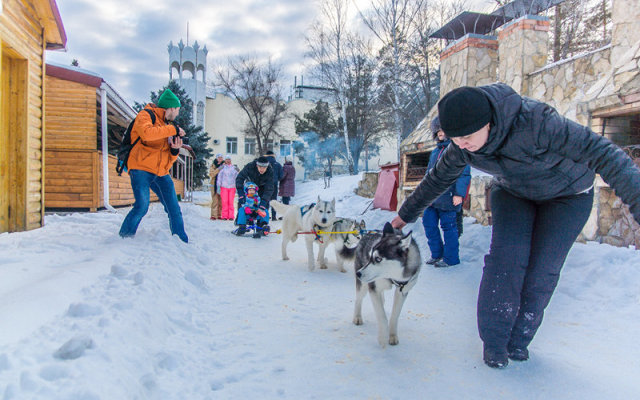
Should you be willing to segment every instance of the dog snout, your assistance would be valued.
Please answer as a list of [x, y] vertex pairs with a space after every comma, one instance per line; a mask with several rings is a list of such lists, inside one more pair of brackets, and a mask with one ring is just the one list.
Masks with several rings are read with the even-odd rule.
[[325, 224], [327, 223], [327, 219], [326, 218], [322, 218], [322, 223]]
[[360, 278], [362, 277], [362, 273], [359, 271], [357, 271], [356, 274], [357, 277]]

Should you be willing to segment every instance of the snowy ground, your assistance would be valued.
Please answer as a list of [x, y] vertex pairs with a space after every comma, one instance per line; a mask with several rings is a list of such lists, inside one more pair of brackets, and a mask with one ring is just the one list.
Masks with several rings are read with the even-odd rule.
[[[290, 245], [290, 262], [280, 260], [280, 239], [276, 234], [259, 240], [231, 236], [232, 222], [209, 221], [208, 193], [198, 193], [195, 203], [181, 203], [190, 243], [184, 244], [169, 234], [167, 219], [160, 205], [154, 203], [134, 239], [121, 240], [116, 233], [128, 209], [119, 209], [117, 214], [106, 212], [47, 216], [45, 227], [33, 231], [0, 235], [0, 399], [547, 399], [636, 399], [640, 393], [640, 251], [591, 243], [574, 245], [543, 324], [531, 347], [530, 361], [510, 364], [504, 371], [484, 367], [475, 319], [476, 299], [484, 255], [489, 246], [490, 230], [466, 219], [459, 266], [444, 270], [425, 267], [415, 288], [411, 292], [400, 317], [399, 346], [378, 347], [373, 309], [366, 298], [363, 309], [364, 326], [351, 324], [355, 288], [352, 272], [339, 273], [330, 250], [330, 269], [308, 272], [303, 242]], [[324, 198], [336, 197], [339, 216], [359, 217], [370, 201], [352, 194], [359, 177], [336, 177], [331, 188], [323, 191], [321, 182], [298, 183], [296, 204], [311, 203], [319, 193]], [[394, 214], [371, 209], [362, 216], [370, 228], [379, 228]], [[423, 259], [429, 256], [420, 223], [411, 227], [424, 250]]]

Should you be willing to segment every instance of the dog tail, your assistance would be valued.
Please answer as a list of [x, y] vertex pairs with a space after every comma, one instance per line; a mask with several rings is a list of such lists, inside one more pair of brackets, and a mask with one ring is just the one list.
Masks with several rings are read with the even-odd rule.
[[349, 248], [345, 246], [343, 246], [339, 251], [340, 256], [344, 259], [350, 261], [354, 259], [355, 258], [356, 250], [357, 247], [351, 248]]
[[269, 203], [272, 208], [278, 213], [284, 215], [289, 208], [289, 206], [280, 202], [276, 200], [271, 200]]

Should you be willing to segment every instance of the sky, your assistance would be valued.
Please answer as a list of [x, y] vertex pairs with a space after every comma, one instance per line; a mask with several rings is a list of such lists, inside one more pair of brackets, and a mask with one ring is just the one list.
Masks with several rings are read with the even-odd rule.
[[[153, 203], [133, 239], [119, 239], [117, 231], [130, 207], [92, 213], [46, 214], [44, 227], [26, 232], [0, 234], [0, 398], [4, 400], [219, 399], [364, 399], [511, 399], [570, 400], [635, 399], [640, 391], [640, 251], [590, 242], [573, 246], [539, 332], [529, 347], [531, 358], [525, 362], [512, 362], [502, 371], [484, 366], [476, 324], [476, 302], [484, 256], [489, 246], [491, 229], [466, 218], [461, 244], [461, 265], [443, 269], [424, 265], [399, 317], [399, 345], [382, 348], [377, 343], [377, 327], [369, 296], [363, 300], [363, 325], [352, 324], [355, 283], [351, 264], [345, 274], [338, 271], [331, 247], [326, 253], [329, 269], [308, 272], [304, 240], [289, 244], [289, 261], [281, 261], [280, 238], [276, 233], [260, 239], [232, 236], [232, 221], [209, 221], [209, 192], [195, 192], [194, 201], [180, 203], [190, 241], [187, 245], [169, 234], [168, 220], [160, 204]], [[379, 229], [396, 214], [367, 208], [371, 200], [353, 194], [361, 176], [336, 176], [327, 190], [321, 181], [297, 182], [293, 204], [306, 205], [318, 199], [336, 199], [338, 216], [364, 219], [369, 229]], [[423, 260], [430, 258], [420, 220], [404, 228], [418, 242]], [[387, 292], [387, 314], [392, 302]]]
[[[48, 51], [45, 60], [69, 66], [73, 59], [77, 59], [81, 68], [97, 73], [122, 95], [131, 105], [136, 101], [143, 103], [149, 100], [151, 91], [156, 91], [167, 84], [169, 76], [169, 62], [167, 47], [171, 40], [175, 46], [181, 39], [187, 44], [187, 22], [189, 27], [188, 41], [191, 45], [196, 41], [208, 49], [208, 78], [212, 77], [213, 68], [224, 63], [229, 56], [254, 55], [260, 59], [271, 58], [283, 66], [285, 96], [289, 95], [289, 87], [293, 85], [294, 76], [305, 76], [305, 83], [310, 84], [308, 72], [309, 61], [305, 57], [305, 35], [316, 14], [317, 1], [313, 0], [236, 0], [232, 1], [162, 0], [151, 2], [123, 0], [57, 0], [58, 6], [67, 37], [67, 51]], [[361, 10], [365, 10], [369, 0], [355, 0]], [[350, 7], [353, 17], [357, 22], [357, 12], [352, 2]], [[475, 0], [475, 3], [485, 3], [489, 0]]]

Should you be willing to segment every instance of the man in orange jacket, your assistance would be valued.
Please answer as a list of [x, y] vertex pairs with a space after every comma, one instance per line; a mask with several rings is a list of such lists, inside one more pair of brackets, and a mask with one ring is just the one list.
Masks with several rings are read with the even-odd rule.
[[186, 134], [184, 130], [176, 125], [170, 123], [178, 116], [181, 106], [179, 98], [167, 88], [161, 94], [156, 105], [150, 103], [145, 108], [152, 111], [156, 116], [154, 124], [148, 112], [139, 112], [131, 132], [131, 140], [133, 144], [140, 137], [138, 142], [131, 150], [128, 161], [128, 170], [135, 199], [133, 207], [123, 221], [119, 234], [122, 238], [134, 236], [141, 220], [148, 211], [150, 199], [150, 188], [158, 197], [168, 215], [171, 233], [177, 235], [184, 243], [188, 242], [188, 237], [184, 229], [184, 225], [173, 182], [169, 173], [170, 168], [176, 160], [182, 144], [182, 137]]

